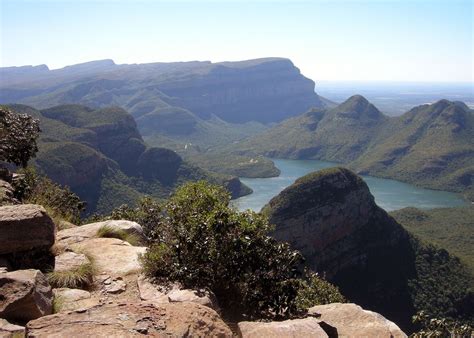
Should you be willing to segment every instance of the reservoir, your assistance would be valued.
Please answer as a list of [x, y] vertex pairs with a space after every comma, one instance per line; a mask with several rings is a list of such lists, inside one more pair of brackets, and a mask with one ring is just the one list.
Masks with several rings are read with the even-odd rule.
[[[468, 203], [458, 194], [449, 192], [426, 189], [415, 186], [395, 180], [379, 178], [368, 176], [362, 176], [375, 198], [376, 203], [381, 207], [387, 211], [397, 210], [406, 207], [414, 207], [422, 209], [428, 209], [442, 207], [451, 207], [467, 205]], [[233, 204], [240, 210], [252, 209], [250, 210], [258, 211], [275, 196], [285, 188], [292, 184], [298, 178], [311, 172], [326, 168], [337, 166], [336, 163], [314, 160], [295, 160], [273, 159], [276, 166], [280, 169], [281, 173], [279, 177], [267, 178], [241, 178], [241, 181], [252, 189], [253, 193], [235, 200]]]

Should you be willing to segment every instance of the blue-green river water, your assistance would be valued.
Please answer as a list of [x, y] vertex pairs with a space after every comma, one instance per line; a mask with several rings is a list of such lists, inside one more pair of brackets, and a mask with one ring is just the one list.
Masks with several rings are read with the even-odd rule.
[[[451, 192], [439, 191], [421, 188], [405, 183], [399, 181], [368, 176], [362, 176], [369, 187], [371, 192], [374, 196], [377, 204], [387, 211], [397, 210], [408, 206], [426, 209], [441, 207], [449, 207], [467, 205], [468, 203], [459, 195]], [[281, 171], [280, 176], [271, 178], [241, 178], [242, 182], [253, 189], [253, 193], [238, 199], [233, 202], [236, 207], [240, 210], [250, 209], [258, 212], [264, 205], [285, 188], [290, 185], [298, 178], [310, 172], [330, 167], [336, 166], [337, 164], [329, 162], [313, 160], [292, 160], [274, 159], [275, 164]]]

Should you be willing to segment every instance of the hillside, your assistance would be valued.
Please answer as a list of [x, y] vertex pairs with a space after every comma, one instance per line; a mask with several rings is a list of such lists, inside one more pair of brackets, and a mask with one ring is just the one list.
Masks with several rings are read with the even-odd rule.
[[[236, 62], [183, 62], [116, 65], [112, 60], [100, 60], [70, 66], [50, 71], [46, 65], [0, 68], [0, 103], [20, 103], [43, 109], [56, 105], [71, 104], [82, 104], [95, 109], [110, 106], [118, 106], [128, 111], [135, 118], [139, 130], [149, 145], [171, 148], [191, 162], [210, 170], [215, 170], [215, 166], [207, 165], [217, 156], [212, 149], [217, 146], [228, 145], [259, 133], [267, 128], [266, 124], [280, 121], [313, 107], [321, 107], [331, 103], [314, 93], [314, 82], [303, 76], [290, 60], [281, 58], [265, 58]], [[245, 176], [254, 176], [254, 172], [263, 172], [265, 176], [275, 175], [276, 169], [271, 165], [252, 162], [252, 157], [242, 156], [238, 163], [246, 162]], [[226, 174], [234, 174], [243, 170], [225, 166], [219, 170]], [[200, 148], [199, 154], [188, 152], [189, 145]], [[220, 162], [227, 161], [220, 155]], [[209, 159], [208, 150], [212, 153]]]
[[409, 332], [411, 328], [411, 316], [421, 309], [431, 314], [473, 320], [473, 311], [465, 308], [473, 300], [465, 286], [472, 282], [472, 277], [456, 257], [451, 256], [444, 250], [425, 244], [410, 234], [381, 208], [377, 206], [365, 182], [355, 174], [347, 169], [339, 168], [331, 168], [309, 174], [301, 178], [270, 201], [263, 210], [275, 227], [273, 236], [279, 240], [287, 241], [304, 255], [308, 266], [326, 277], [339, 288], [346, 297], [372, 310], [379, 312]]
[[241, 142], [236, 146], [238, 154], [262, 154], [270, 157], [302, 159], [319, 159], [344, 163], [349, 167], [362, 174], [392, 178], [429, 188], [463, 192], [470, 200], [474, 197], [474, 113], [464, 103], [442, 100], [434, 104], [416, 107], [399, 117], [386, 117], [364, 98], [356, 95], [333, 109], [313, 109], [302, 115], [286, 120], [262, 134]]
[[390, 213], [400, 224], [410, 232], [425, 241], [446, 249], [451, 253], [459, 257], [467, 266], [470, 270], [472, 275], [474, 275], [474, 239], [472, 235], [474, 228], [474, 206], [459, 208], [439, 208], [428, 210], [421, 210], [414, 208], [407, 208], [395, 211]]
[[173, 151], [165, 148], [149, 147], [143, 142], [132, 116], [121, 108], [113, 107], [94, 109], [78, 105], [63, 105], [39, 111], [25, 105], [13, 105], [9, 107], [16, 112], [26, 113], [39, 119], [42, 132], [39, 139], [39, 150], [35, 162], [39, 169], [56, 182], [68, 186], [88, 204], [88, 212], [105, 213], [124, 203], [132, 205], [142, 196], [149, 195], [159, 198], [166, 198], [177, 185], [189, 180], [205, 179], [228, 187], [234, 197], [248, 193], [249, 189], [241, 184], [237, 178], [223, 175], [213, 174], [188, 163]]

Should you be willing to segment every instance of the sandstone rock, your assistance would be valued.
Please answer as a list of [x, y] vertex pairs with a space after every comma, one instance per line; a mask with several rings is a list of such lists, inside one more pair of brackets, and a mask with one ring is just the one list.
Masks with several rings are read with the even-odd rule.
[[55, 240], [55, 225], [42, 206], [29, 204], [17, 205], [0, 207], [0, 254], [12, 253], [39, 248], [51, 247]]
[[90, 292], [84, 290], [78, 289], [58, 288], [53, 290], [54, 297], [57, 301], [59, 309], [55, 309], [61, 312], [70, 311], [78, 309], [85, 309], [90, 308], [99, 304], [99, 299], [92, 297]]
[[52, 312], [52, 290], [45, 277], [39, 270], [18, 270], [0, 274], [0, 317], [9, 320], [13, 320], [23, 322], [53, 313]]
[[0, 270], [3, 270], [3, 272], [6, 272], [11, 270], [11, 265], [8, 259], [3, 257], [0, 257]]
[[85, 264], [90, 263], [89, 259], [84, 254], [80, 254], [72, 252], [65, 252], [55, 257], [55, 266], [54, 271], [60, 272], [74, 270]]
[[181, 290], [175, 289], [170, 291], [167, 295], [170, 302], [192, 302], [200, 304], [211, 308], [219, 312], [219, 307], [217, 301], [217, 299], [213, 293], [207, 290], [197, 290], [183, 289]]
[[106, 279], [103, 283], [103, 289], [106, 293], [115, 294], [121, 293], [125, 291], [126, 289], [127, 284], [123, 281], [121, 277], [119, 277], [114, 279], [110, 278]]
[[105, 273], [115, 277], [139, 272], [142, 269], [138, 260], [138, 255], [145, 253], [147, 247], [138, 247], [132, 246], [128, 243], [118, 239], [112, 238], [93, 238], [71, 245], [71, 248], [75, 251], [80, 251], [89, 254], [93, 259], [98, 273]]
[[24, 337], [25, 335], [25, 329], [23, 326], [15, 325], [10, 323], [6, 320], [0, 318], [0, 337], [5, 338], [17, 338]]
[[178, 337], [190, 336], [195, 337], [232, 337], [232, 332], [214, 310], [194, 303], [174, 303], [156, 305], [147, 303], [121, 303], [119, 304], [107, 304], [96, 306], [90, 309], [47, 316], [31, 321], [27, 325], [27, 332], [28, 336], [43, 337], [51, 336], [64, 337], [71, 337], [90, 336], [92, 331], [95, 337], [141, 337], [145, 334], [154, 337], [163, 337], [167, 336]]
[[238, 325], [239, 335], [243, 338], [271, 337], [280, 338], [308, 338], [312, 337], [317, 338], [327, 338], [328, 336], [319, 324], [317, 319], [309, 317], [310, 318], [288, 320], [279, 322], [239, 322]]
[[139, 275], [137, 279], [137, 283], [140, 296], [141, 300], [148, 301], [154, 303], [168, 303], [169, 301], [168, 297], [166, 294], [166, 290], [161, 290], [147, 278], [143, 275]]
[[144, 238], [143, 229], [138, 223], [124, 220], [110, 220], [108, 221], [92, 223], [67, 229], [62, 230], [58, 232], [57, 237], [58, 242], [64, 245], [68, 245], [84, 241], [84, 240], [92, 238], [97, 237], [97, 233], [100, 228], [104, 226], [110, 227], [110, 228], [123, 231], [127, 233], [134, 234], [141, 238]]
[[309, 309], [309, 314], [318, 314], [322, 315], [318, 319], [336, 328], [339, 337], [358, 337], [362, 338], [381, 337], [406, 337], [406, 334], [394, 323], [388, 320], [378, 313], [366, 310], [355, 304], [349, 303], [346, 304], [336, 303], [331, 304], [315, 306]]

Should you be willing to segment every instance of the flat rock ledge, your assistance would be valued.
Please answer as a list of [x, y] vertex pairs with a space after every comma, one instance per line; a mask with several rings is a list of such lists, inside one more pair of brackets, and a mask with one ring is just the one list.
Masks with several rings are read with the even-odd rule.
[[141, 302], [143, 303], [124, 303], [99, 305], [86, 310], [82, 310], [45, 316], [29, 322], [26, 327], [26, 336], [43, 337], [86, 337], [93, 333], [95, 337], [141, 337], [145, 335], [153, 337], [232, 337], [232, 332], [215, 311], [207, 307], [194, 303], [180, 303], [154, 304]]

